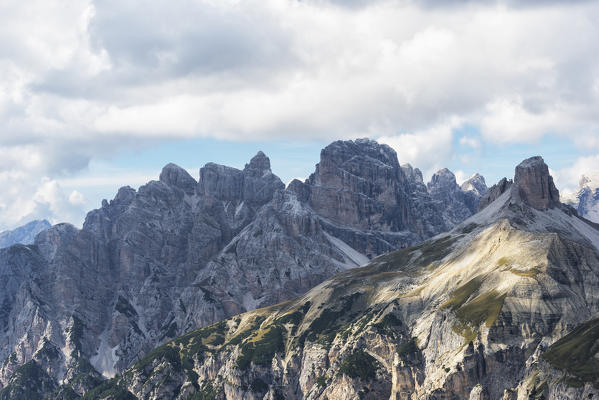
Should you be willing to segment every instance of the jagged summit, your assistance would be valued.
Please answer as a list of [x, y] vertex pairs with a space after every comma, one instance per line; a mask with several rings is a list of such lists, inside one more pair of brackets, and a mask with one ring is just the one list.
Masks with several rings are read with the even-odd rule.
[[332, 143], [327, 146], [321, 151], [320, 158], [320, 162], [317, 164], [315, 173], [310, 177], [310, 181], [315, 178], [317, 183], [321, 181], [327, 186], [328, 178], [337, 174], [334, 170], [341, 168], [353, 174], [360, 176], [362, 172], [359, 167], [360, 163], [377, 164], [381, 167], [394, 169], [399, 168], [399, 164], [396, 153], [390, 146], [368, 139], [357, 139], [344, 141], [340, 140]]
[[522, 161], [515, 169], [515, 175], [513, 180], [504, 177], [496, 184], [489, 188], [481, 198], [478, 207], [479, 212], [503, 195], [506, 191], [510, 191], [509, 197], [511, 202], [515, 204], [523, 204], [531, 207], [537, 210], [545, 210], [559, 207], [561, 204], [559, 200], [559, 192], [555, 186], [548, 167], [541, 156], [535, 156]]
[[480, 196], [482, 196], [486, 193], [488, 189], [484, 177], [477, 172], [468, 179], [462, 183], [461, 188], [464, 191], [470, 191], [475, 193]]
[[579, 181], [579, 186], [578, 191], [562, 198], [561, 201], [576, 208], [579, 215], [596, 223], [599, 223], [599, 171], [590, 171], [582, 175]]
[[185, 192], [192, 195], [195, 191], [198, 183], [186, 170], [179, 166], [173, 163], [168, 163], [162, 170], [159, 177], [159, 180], [164, 183], [171, 186], [180, 188]]
[[496, 184], [489, 188], [486, 192], [481, 198], [479, 202], [478, 208], [478, 212], [482, 211], [486, 207], [493, 202], [498, 198], [507, 190], [511, 187], [513, 181], [508, 179], [504, 177]]
[[544, 210], [556, 207], [560, 205], [559, 196], [559, 192], [555, 186], [552, 177], [550, 176], [548, 167], [541, 156], [535, 156], [522, 161], [515, 170], [514, 184], [512, 188], [512, 192], [513, 198], [517, 201], [521, 201], [538, 210]]
[[270, 159], [261, 151], [257, 151], [259, 152], [250, 160], [249, 164], [245, 165], [244, 171], [254, 171], [262, 175], [263, 174], [271, 171]]
[[423, 176], [422, 173], [419, 168], [413, 168], [411, 164], [407, 163], [401, 165], [401, 168], [404, 173], [408, 179], [409, 180], [419, 185], [424, 184]]
[[449, 190], [453, 191], [457, 188], [457, 184], [455, 175], [450, 170], [446, 168], [442, 168], [433, 174], [431, 181], [427, 184], [428, 188], [431, 192], [442, 190]]
[[582, 175], [579, 181], [579, 187], [582, 188], [584, 187], [595, 188], [599, 186], [599, 171], [591, 171], [593, 172], [589, 172]]
[[514, 181], [504, 178], [497, 184], [490, 188], [486, 195], [481, 198], [478, 212], [453, 229], [457, 231], [471, 224], [484, 227], [507, 220], [510, 226], [519, 230], [537, 234], [558, 233], [561, 238], [585, 246], [590, 246], [599, 249], [599, 236], [598, 225], [591, 222], [580, 216], [574, 208], [559, 201], [559, 193], [555, 187], [547, 166], [541, 157], [533, 157], [525, 160], [516, 167]]

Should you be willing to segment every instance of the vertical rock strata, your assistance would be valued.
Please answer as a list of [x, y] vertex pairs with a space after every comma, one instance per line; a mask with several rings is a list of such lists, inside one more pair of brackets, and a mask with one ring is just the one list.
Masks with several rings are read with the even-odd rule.
[[559, 193], [553, 182], [553, 178], [549, 174], [548, 167], [540, 156], [536, 156], [525, 160], [516, 167], [514, 181], [515, 184], [512, 190], [515, 198], [520, 200], [538, 210], [545, 210], [559, 206]]

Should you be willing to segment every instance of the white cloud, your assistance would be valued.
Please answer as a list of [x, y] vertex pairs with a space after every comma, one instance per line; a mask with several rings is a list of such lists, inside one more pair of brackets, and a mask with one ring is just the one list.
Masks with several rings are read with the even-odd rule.
[[467, 146], [475, 150], [476, 150], [480, 149], [481, 145], [480, 140], [476, 138], [464, 136], [462, 136], [459, 140], [460, 145], [465, 146]]
[[85, 198], [82, 193], [78, 192], [77, 190], [73, 190], [70, 194], [68, 198], [69, 203], [70, 203], [75, 206], [82, 205], [84, 205], [86, 201]]
[[[78, 8], [72, 6], [68, 18], [79, 22], [68, 25], [54, 6], [39, 7], [49, 21], [28, 20], [13, 29], [28, 37], [25, 28], [37, 21], [43, 31], [64, 33], [44, 36], [34, 31], [26, 56], [12, 60], [23, 83], [14, 92], [25, 114], [11, 120], [15, 129], [60, 137], [78, 137], [92, 133], [100, 140], [112, 136], [172, 137], [207, 136], [243, 140], [301, 133], [308, 136], [334, 138], [364, 135], [388, 135], [392, 132], [422, 130], [445, 121], [450, 115], [458, 115], [484, 127], [486, 138], [501, 141], [535, 140], [549, 129], [564, 131], [577, 120], [576, 126], [595, 127], [594, 115], [579, 118], [597, 102], [597, 92], [587, 81], [596, 67], [592, 50], [599, 47], [592, 38], [599, 32], [597, 26], [587, 23], [571, 24], [571, 20], [597, 14], [596, 4], [536, 7], [532, 10], [493, 5], [427, 9], [404, 2], [384, 1], [360, 8], [327, 7], [324, 2], [297, 2], [285, 0], [250, 1], [242, 2], [182, 2], [177, 6], [161, 1], [145, 4], [142, 14], [134, 1], [82, 3]], [[57, 55], [52, 63], [44, 62], [52, 53]], [[39, 51], [41, 63], [31, 59]], [[570, 46], [575, 37], [579, 46]]]
[[80, 222], [84, 214], [84, 200], [81, 194], [75, 191], [68, 195], [64, 192], [62, 187], [56, 181], [46, 177], [34, 179], [20, 172], [11, 172], [7, 173], [0, 173], [0, 183], [9, 189], [2, 193], [0, 204], [0, 214], [2, 218], [1, 228], [12, 228], [34, 219], [48, 219], [51, 223], [66, 222]]
[[554, 177], [557, 187], [562, 191], [570, 193], [577, 191], [579, 187], [579, 182], [582, 176], [585, 175], [591, 177], [599, 177], [599, 154], [579, 157], [572, 165], [552, 172], [552, 176]]
[[447, 165], [453, 154], [452, 144], [453, 136], [453, 130], [460, 125], [459, 119], [453, 118], [448, 123], [435, 126], [425, 130], [412, 133], [401, 134], [394, 136], [385, 136], [378, 138], [378, 141], [389, 145], [397, 152], [400, 163], [409, 163], [422, 169], [425, 181], [429, 179], [434, 172]]
[[455, 175], [457, 184], [460, 185], [468, 179], [470, 178], [464, 171], [460, 170], [455, 170], [457, 171], [453, 171], [454, 175]]

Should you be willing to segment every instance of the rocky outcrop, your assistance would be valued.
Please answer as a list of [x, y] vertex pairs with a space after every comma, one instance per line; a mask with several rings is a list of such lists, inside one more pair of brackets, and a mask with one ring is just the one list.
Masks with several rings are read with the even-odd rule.
[[456, 179], [454, 174], [445, 167], [433, 174], [431, 181], [427, 185], [429, 191], [432, 198], [436, 201], [437, 205], [445, 220], [450, 221], [455, 225], [474, 213], [476, 210], [481, 197], [486, 191], [486, 186], [482, 177], [478, 178], [476, 176], [465, 182], [464, 189], [457, 185]]
[[[295, 300], [245, 313], [178, 338], [157, 348], [119, 377], [97, 391], [95, 399], [119, 391], [143, 399], [183, 398], [256, 399], [526, 399], [569, 400], [599, 397], [598, 363], [599, 346], [599, 229], [560, 204], [541, 210], [524, 200], [517, 190], [504, 190], [491, 204], [447, 233], [413, 247], [376, 257], [366, 266], [337, 274]], [[526, 183], [526, 195], [537, 193]]]
[[355, 141], [337, 141], [322, 150], [320, 160], [315, 171], [305, 183], [309, 188], [308, 204], [318, 214], [338, 225], [364, 230], [395, 231], [410, 231], [410, 223], [409, 200], [403, 184], [406, 179], [399, 165], [395, 151], [388, 146], [364, 139]]
[[422, 191], [426, 191], [426, 187], [423, 180], [423, 176], [421, 171], [417, 168], [414, 168], [408, 163], [401, 165], [401, 168], [408, 181], [413, 185], [418, 186]]
[[467, 180], [462, 183], [461, 189], [466, 192], [472, 192], [478, 196], [481, 197], [485, 195], [488, 189], [485, 180], [483, 176], [477, 173], [476, 173]]
[[[250, 310], [298, 297], [334, 274], [365, 264], [373, 257], [414, 244], [452, 228], [467, 212], [447, 214], [446, 205], [430, 195], [418, 170], [400, 166], [393, 149], [369, 140], [338, 141], [325, 148], [315, 172], [306, 182], [294, 181], [287, 188], [271, 170], [269, 159], [261, 151], [241, 170], [209, 162], [200, 169], [199, 182], [174, 163], [164, 167], [158, 181], [152, 181], [136, 190], [123, 186], [111, 201], [103, 201], [101, 208], [89, 212], [81, 231], [67, 224], [57, 225], [39, 234], [34, 244], [0, 250], [0, 276], [4, 278], [0, 316], [6, 329], [0, 333], [0, 360], [6, 361], [0, 369], [0, 385], [7, 385], [18, 367], [33, 359], [50, 377], [81, 395], [95, 385], [102, 375], [107, 378], [129, 367], [156, 346], [186, 332]], [[58, 351], [55, 357], [36, 358], [45, 343]], [[459, 187], [453, 185], [454, 201], [459, 201]]]
[[512, 184], [512, 179], [508, 180], [507, 178], [502, 178], [498, 183], [489, 188], [485, 194], [480, 198], [477, 211], [481, 211], [482, 210], [501, 196], [505, 192], [510, 189]]
[[160, 175], [159, 180], [167, 185], [183, 190], [186, 194], [191, 195], [195, 193], [198, 182], [186, 171], [182, 168], [175, 164], [169, 162], [162, 170]]
[[47, 220], [34, 220], [24, 225], [11, 230], [0, 232], [0, 248], [3, 248], [11, 246], [15, 244], [33, 244], [36, 235], [41, 232], [50, 227], [51, 225]]
[[545, 210], [559, 206], [559, 193], [553, 182], [553, 178], [549, 174], [548, 166], [544, 162], [543, 157], [537, 156], [525, 160], [517, 166], [514, 179], [514, 185], [512, 189], [515, 199], [522, 201], [534, 208], [540, 210]]

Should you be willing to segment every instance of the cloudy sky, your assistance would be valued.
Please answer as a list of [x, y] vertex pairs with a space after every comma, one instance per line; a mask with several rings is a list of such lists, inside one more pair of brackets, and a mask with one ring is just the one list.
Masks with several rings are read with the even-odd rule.
[[321, 148], [332, 140], [369, 137], [392, 145], [401, 160], [419, 167], [428, 175], [444, 165], [455, 171], [460, 181], [476, 171], [486, 176], [489, 184], [506, 175], [511, 177], [515, 164], [526, 156], [543, 154], [562, 189], [575, 189], [580, 175], [599, 166], [599, 1], [508, 1], [214, 0], [148, 1], [110, 0], [0, 0], [0, 230], [40, 217], [80, 224], [86, 210], [99, 206], [101, 198], [111, 198], [120, 185], [136, 186], [156, 178], [162, 166], [171, 160], [198, 175], [197, 169], [209, 160], [240, 167], [260, 148], [271, 157], [274, 171], [285, 181], [311, 173]]

